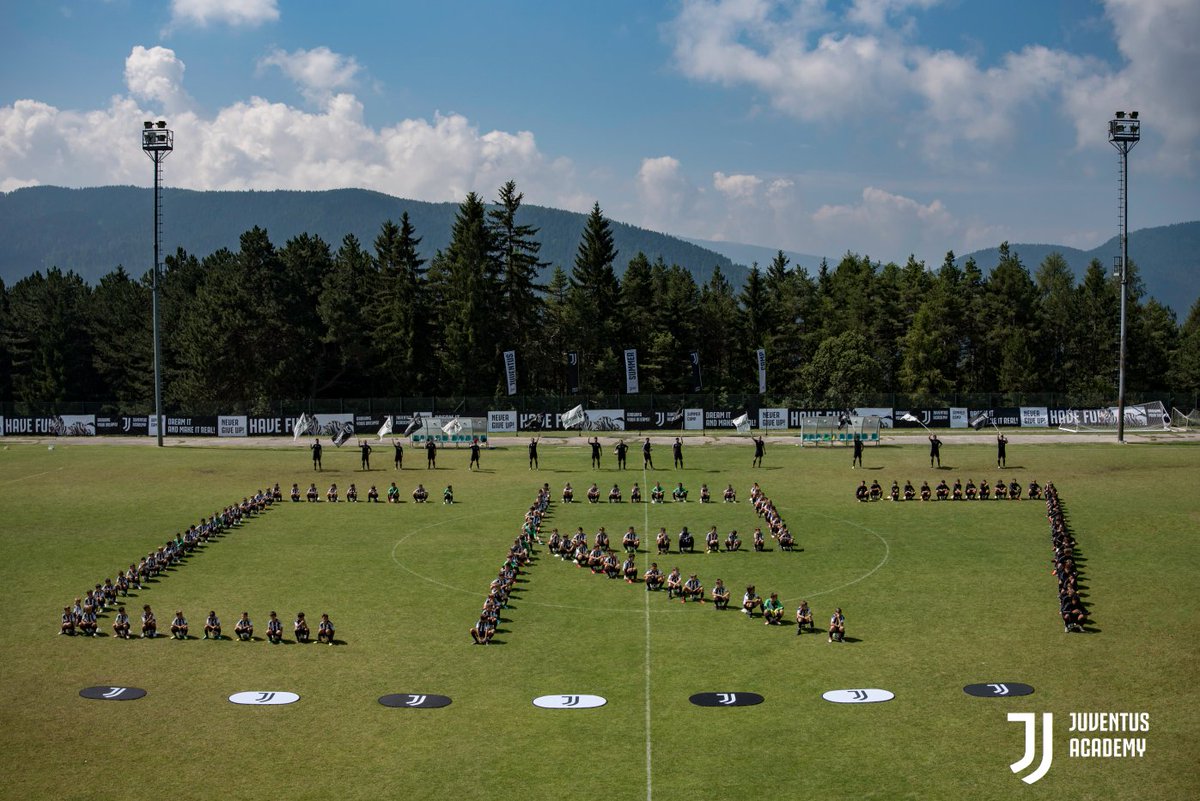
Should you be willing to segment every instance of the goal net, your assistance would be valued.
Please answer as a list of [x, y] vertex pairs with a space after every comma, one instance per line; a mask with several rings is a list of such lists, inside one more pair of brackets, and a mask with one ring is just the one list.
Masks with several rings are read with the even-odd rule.
[[[1116, 406], [1104, 408], [1072, 410], [1063, 415], [1063, 420], [1059, 426], [1060, 430], [1073, 433], [1093, 431], [1113, 431], [1118, 428], [1119, 414]], [[1167, 412], [1163, 403], [1157, 401], [1143, 404], [1127, 405], [1124, 410], [1124, 426], [1126, 430], [1164, 431], [1170, 429], [1172, 417]]]
[[1184, 432], [1200, 429], [1200, 410], [1194, 408], [1190, 413], [1184, 414], [1178, 409], [1173, 407], [1171, 413], [1170, 426], [1172, 430]]

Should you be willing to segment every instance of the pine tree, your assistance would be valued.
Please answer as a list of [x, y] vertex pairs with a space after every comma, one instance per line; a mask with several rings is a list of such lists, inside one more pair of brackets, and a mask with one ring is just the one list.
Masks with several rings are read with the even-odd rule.
[[115, 270], [103, 276], [92, 293], [88, 322], [89, 336], [94, 348], [93, 365], [99, 381], [99, 392], [103, 397], [117, 401], [123, 409], [144, 408], [153, 398], [152, 378], [153, 358], [150, 291], [148, 287], [132, 279], [120, 265]]
[[392, 221], [385, 221], [374, 243], [376, 268], [379, 274], [379, 290], [376, 294], [373, 306], [378, 320], [372, 342], [379, 374], [379, 385], [385, 396], [416, 394], [429, 388], [425, 369], [430, 352], [430, 333], [426, 324], [429, 315], [428, 292], [424, 259], [420, 258], [418, 248], [421, 242], [408, 215], [405, 211], [398, 226]]
[[443, 304], [438, 311], [444, 320], [443, 377], [439, 390], [451, 394], [494, 394], [501, 374], [497, 338], [502, 335], [496, 303], [499, 267], [494, 236], [487, 224], [485, 207], [479, 196], [471, 191], [459, 207], [453, 227], [451, 240], [444, 254], [445, 279]]
[[[499, 300], [497, 338], [498, 350], [516, 350], [518, 373], [528, 379], [533, 349], [532, 344], [536, 341], [542, 309], [539, 292], [544, 288], [537, 283], [541, 269], [548, 265], [537, 258], [542, 244], [536, 240], [538, 229], [530, 225], [517, 223], [516, 218], [524, 196], [517, 191], [515, 182], [510, 180], [500, 188], [497, 207], [487, 212], [499, 259]], [[518, 380], [518, 386], [524, 386], [526, 382]]]
[[360, 397], [373, 395], [372, 375], [373, 369], [373, 328], [370, 318], [372, 292], [377, 280], [376, 263], [354, 235], [348, 233], [333, 258], [331, 267], [324, 276], [318, 306], [318, 310], [323, 329], [321, 341], [325, 347], [327, 372], [321, 385], [313, 387], [313, 395], [319, 397], [333, 391], [342, 396]]
[[[620, 333], [619, 287], [613, 266], [618, 255], [609, 223], [597, 202], [588, 217], [577, 252], [571, 276], [570, 303], [574, 331], [580, 357], [580, 376], [582, 392], [611, 391], [625, 386], [621, 382], [617, 352], [622, 346], [617, 340]], [[640, 302], [650, 303], [652, 299], [646, 298]]]

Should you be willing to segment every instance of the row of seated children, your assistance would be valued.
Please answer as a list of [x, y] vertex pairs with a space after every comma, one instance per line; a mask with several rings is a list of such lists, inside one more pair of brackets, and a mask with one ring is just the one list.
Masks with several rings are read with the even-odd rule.
[[188, 527], [185, 532], [178, 532], [162, 546], [148, 553], [124, 569], [116, 571], [116, 581], [110, 576], [73, 600], [74, 604], [63, 608], [60, 634], [97, 630], [92, 624], [112, 606], [116, 606], [118, 597], [127, 597], [132, 590], [142, 591], [151, 580], [161, 576], [166, 570], [180, 565], [187, 556], [233, 527], [240, 526], [243, 520], [263, 511], [275, 502], [280, 487], [276, 484], [274, 490], [261, 490]]
[[[415, 503], [425, 503], [429, 496], [428, 490], [420, 482], [411, 494]], [[393, 481], [386, 491], [385, 498], [388, 503], [400, 503], [400, 491]], [[302, 494], [306, 500], [313, 503], [320, 501], [320, 493], [315, 483], [310, 483], [309, 488]], [[337, 484], [333, 482], [324, 495], [327, 502], [338, 503], [341, 497]], [[355, 483], [351, 483], [345, 493], [345, 502], [356, 503], [359, 499], [359, 492]], [[375, 485], [371, 485], [366, 495], [366, 502], [380, 503], [380, 493]], [[454, 503], [454, 493], [451, 485], [447, 485], [443, 492], [443, 503], [448, 505]], [[301, 502], [302, 493], [297, 483], [293, 483], [290, 493], [291, 502]]]
[[531, 560], [534, 542], [539, 540], [541, 523], [549, 508], [549, 486], [543, 486], [538, 492], [535, 501], [527, 512], [519, 535], [508, 549], [496, 578], [491, 581], [478, 621], [469, 631], [474, 644], [487, 645], [493, 640], [500, 618], [501, 610], [507, 607], [512, 590], [518, 576]]
[[[938, 500], [986, 500], [993, 498], [1000, 500], [1020, 500], [1025, 489], [1014, 479], [1007, 483], [1002, 479], [997, 481], [994, 487], [984, 480], [977, 486], [970, 478], [964, 487], [960, 479], [956, 479], [952, 487], [943, 478], [934, 489], [930, 487], [928, 481], [924, 481], [918, 492], [908, 480], [902, 491], [897, 481], [893, 481], [887, 497], [893, 501], [905, 500], [910, 501], [919, 496], [921, 500], [928, 501], [934, 498]], [[883, 489], [876, 480], [868, 487], [864, 479], [855, 490], [855, 497], [859, 502], [877, 501], [883, 497]], [[1028, 498], [1037, 501], [1042, 495], [1042, 488], [1035, 479], [1028, 486]]]
[[[774, 504], [761, 488], [758, 482], [754, 482], [750, 491], [750, 498], [757, 516], [762, 517], [771, 537], [778, 542], [781, 551], [792, 551], [795, 545], [795, 541], [781, 515]], [[762, 550], [756, 541], [755, 550]]]
[[[85, 612], [80, 622], [75, 620], [65, 607], [60, 632], [67, 635], [99, 636], [95, 612]], [[119, 639], [133, 639], [133, 625], [124, 605], [120, 605], [111, 625], [115, 637]], [[140, 619], [140, 638], [153, 639], [157, 637], [157, 619], [150, 605], [145, 604]], [[170, 624], [171, 639], [188, 640], [189, 621], [181, 610], [177, 610]], [[215, 611], [210, 611], [205, 621], [203, 639], [222, 639], [222, 625]], [[252, 640], [254, 628], [247, 612], [243, 612], [233, 629], [236, 639], [247, 641]], [[328, 614], [322, 614], [318, 627], [317, 642], [333, 644], [335, 630]], [[282, 642], [282, 624], [276, 612], [271, 611], [267, 627], [267, 641], [274, 644]], [[294, 632], [297, 642], [306, 643], [310, 641], [310, 630], [303, 612], [299, 612], [294, 623]]]
[[[651, 503], [665, 503], [666, 491], [660, 482], [656, 482], [650, 491]], [[685, 488], [681, 482], [677, 482], [677, 486], [671, 492], [671, 497], [674, 502], [688, 502], [689, 490]], [[618, 484], [614, 484], [607, 494], [607, 503], [623, 503], [623, 494]], [[589, 503], [598, 504], [601, 499], [601, 491], [595, 482], [586, 491], [586, 499]], [[561, 497], [564, 503], [574, 503], [575, 490], [569, 481], [563, 488]], [[642, 489], [636, 481], [630, 491], [630, 503], [643, 503]], [[711, 493], [706, 483], [701, 485], [699, 499], [701, 503], [712, 503]], [[736, 503], [736, 493], [731, 484], [723, 492], [724, 503]]]
[[1067, 525], [1056, 489], [1052, 483], [1047, 483], [1045, 492], [1053, 551], [1052, 567], [1058, 583], [1060, 610], [1065, 632], [1085, 632], [1084, 625], [1089, 622], [1089, 615], [1079, 593], [1079, 578], [1075, 558], [1077, 544]]

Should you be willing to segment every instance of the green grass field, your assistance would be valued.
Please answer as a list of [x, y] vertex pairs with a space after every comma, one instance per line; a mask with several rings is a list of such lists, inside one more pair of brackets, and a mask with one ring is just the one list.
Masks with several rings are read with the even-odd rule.
[[[1083, 573], [1097, 632], [1065, 635], [1059, 620], [1044, 502], [857, 504], [851, 496], [857, 480], [998, 478], [991, 446], [947, 446], [941, 473], [930, 470], [921, 444], [868, 449], [866, 470], [849, 470], [849, 452], [772, 446], [764, 469], [750, 470], [750, 451], [734, 446], [688, 447], [686, 471], [660, 469], [648, 478], [719, 490], [732, 481], [740, 504], [554, 505], [548, 525], [569, 532], [605, 525], [616, 543], [627, 525], [635, 525], [646, 549], [658, 527], [742, 531], [747, 548], [756, 517], [745, 499], [751, 482], [759, 481], [795, 532], [802, 552], [672, 555], [659, 565], [698, 573], [707, 588], [720, 575], [738, 598], [746, 583], [781, 594], [790, 622], [798, 599], [808, 598], [820, 628], [835, 605], [844, 608], [850, 644], [699, 605], [677, 603], [539, 553], [504, 616], [496, 646], [474, 647], [467, 632], [538, 484], [575, 486], [647, 483], [640, 471], [590, 470], [586, 448], [544, 446], [539, 473], [526, 470], [520, 441], [484, 454], [481, 473], [467, 473], [465, 453], [443, 452], [436, 474], [410, 465], [397, 480], [405, 497], [422, 480], [436, 498], [452, 482], [458, 504], [285, 504], [223, 537], [127, 604], [152, 603], [162, 626], [182, 607], [198, 636], [207, 609], [217, 609], [229, 634], [238, 612], [248, 609], [261, 636], [271, 608], [289, 624], [298, 609], [313, 621], [326, 610], [338, 625], [339, 646], [55, 637], [60, 607], [199, 517], [270, 483], [311, 480], [307, 449], [11, 445], [0, 452], [0, 571], [7, 614], [0, 642], [0, 745], [9, 766], [0, 799], [73, 799], [115, 793], [142, 798], [382, 798], [673, 799], [714, 797], [849, 799], [1182, 799], [1200, 796], [1197, 651], [1200, 617], [1193, 599], [1200, 561], [1200, 445], [1013, 445], [1006, 476], [1056, 482], [1084, 557]], [[1069, 712], [1149, 712], [1145, 758], [1069, 758]], [[1024, 731], [1006, 712], [1055, 712], [1054, 764], [1044, 779], [1029, 787], [1008, 769], [1023, 753]], [[320, 485], [387, 485], [395, 471], [358, 472], [357, 451], [329, 449]], [[598, 710], [543, 710], [531, 705], [536, 695], [592, 693], [608, 699]], [[432, 711], [385, 708], [376, 698], [400, 692], [444, 694], [454, 703]], [[688, 703], [691, 693], [759, 692], [765, 703], [743, 708], [702, 708]], [[963, 694], [963, 685], [1003, 681], [1031, 683], [1034, 696], [984, 700]], [[887, 704], [840, 705], [821, 700], [826, 690], [881, 687], [896, 694]], [[230, 704], [226, 697], [246, 689], [299, 692], [295, 705], [258, 708]], [[146, 698], [122, 703], [84, 700], [77, 692], [93, 684], [142, 687]]]

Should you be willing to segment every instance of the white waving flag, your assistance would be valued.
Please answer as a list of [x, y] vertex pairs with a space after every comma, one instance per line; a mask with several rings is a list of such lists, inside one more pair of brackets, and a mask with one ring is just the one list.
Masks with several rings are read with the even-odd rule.
[[443, 432], [448, 435], [455, 435], [462, 431], [463, 426], [456, 416], [442, 427]]
[[293, 440], [296, 442], [301, 434], [305, 433], [309, 423], [309, 419], [306, 413], [302, 413], [300, 417], [295, 420], [293, 427]]
[[732, 421], [734, 426], [739, 433], [750, 433], [751, 427], [749, 420], [748, 413], [744, 413], [744, 414], [736, 418]]
[[907, 412], [900, 416], [900, 419], [909, 422], [920, 422], [920, 420], [914, 415], [909, 412]]
[[383, 424], [378, 431], [378, 437], [381, 442], [387, 435], [393, 432], [393, 418], [391, 414], [387, 415]]
[[562, 425], [564, 429], [568, 429], [574, 426], [581, 424], [584, 420], [584, 414], [582, 405], [580, 404], [563, 414], [562, 419]]

